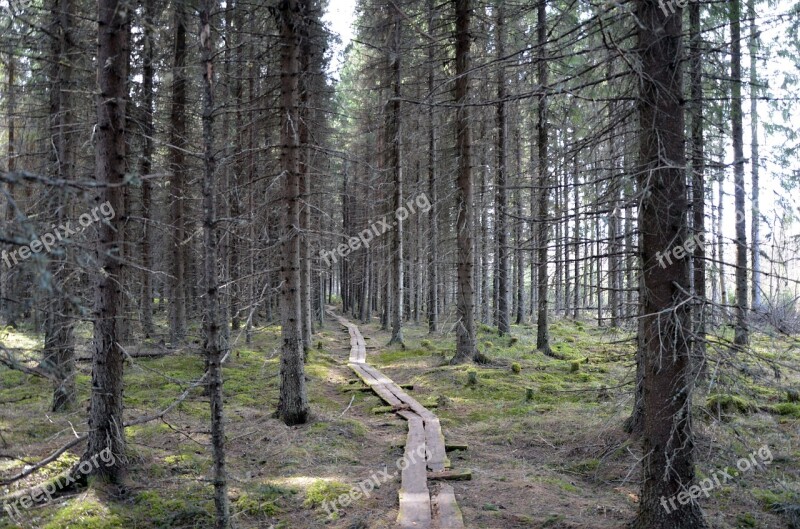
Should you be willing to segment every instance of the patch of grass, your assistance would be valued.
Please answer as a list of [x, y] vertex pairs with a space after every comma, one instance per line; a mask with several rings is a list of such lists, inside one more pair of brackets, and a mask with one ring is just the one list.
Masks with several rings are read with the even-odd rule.
[[270, 484], [261, 484], [255, 490], [243, 492], [240, 497], [236, 500], [235, 504], [236, 510], [250, 516], [273, 516], [281, 512], [282, 508], [286, 502], [285, 500], [296, 494], [297, 490], [282, 487]]
[[306, 491], [306, 497], [304, 502], [304, 506], [310, 508], [316, 508], [326, 502], [330, 503], [343, 494], [350, 493], [351, 487], [344, 483], [332, 480], [324, 480], [320, 479], [311, 484]]

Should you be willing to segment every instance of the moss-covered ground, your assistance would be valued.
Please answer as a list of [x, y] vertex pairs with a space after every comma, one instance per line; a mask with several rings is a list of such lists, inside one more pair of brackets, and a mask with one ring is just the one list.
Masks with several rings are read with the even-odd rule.
[[[632, 332], [602, 328], [588, 322], [557, 320], [550, 329], [557, 360], [535, 351], [535, 328], [514, 325], [511, 336], [499, 336], [490, 326], [479, 327], [478, 348], [492, 360], [490, 364], [450, 366], [455, 336], [427, 333], [426, 326], [409, 324], [405, 330], [406, 348], [386, 347], [389, 336], [375, 323], [360, 326], [368, 345], [368, 361], [400, 384], [414, 384], [411, 394], [424, 403], [436, 403], [447, 442], [467, 444], [469, 449], [449, 453], [454, 469], [472, 469], [473, 481], [453, 483], [468, 528], [622, 528], [636, 513], [640, 449], [621, 428], [632, 407], [635, 341]], [[249, 346], [237, 332], [232, 356], [224, 371], [231, 503], [237, 528], [390, 528], [396, 518], [398, 479], [392, 478], [329, 517], [326, 505], [385, 468], [393, 472], [405, 435], [405, 422], [393, 415], [372, 413], [382, 402], [370, 392], [346, 391], [354, 377], [346, 365], [350, 347], [345, 331], [330, 319], [315, 335], [306, 370], [313, 418], [306, 426], [288, 428], [272, 417], [277, 402], [280, 332], [277, 326], [258, 327]], [[786, 528], [788, 521], [787, 509], [800, 503], [800, 406], [793, 398], [791, 389], [800, 387], [796, 369], [800, 359], [796, 342], [755, 336], [753, 354], [741, 359], [737, 377], [715, 364], [727, 359], [723, 338], [712, 342], [708, 372], [694, 402], [699, 477], [709, 476], [766, 445], [773, 459], [712, 490], [701, 502], [712, 528]], [[145, 529], [210, 527], [213, 507], [210, 481], [209, 402], [198, 389], [163, 419], [127, 428], [129, 471], [127, 496], [113, 499], [96, 487], [75, 491], [52, 502], [21, 510], [17, 521], [0, 514], [0, 528]], [[49, 412], [50, 386], [42, 379], [0, 367], [0, 477], [11, 475], [69, 441], [76, 431], [85, 430], [90, 365], [81, 361], [78, 375], [79, 403], [70, 413]], [[165, 408], [200, 375], [204, 364], [197, 351], [188, 346], [161, 358], [138, 358], [125, 367], [125, 415], [130, 420]], [[48, 480], [76, 461], [83, 446], [78, 446], [38, 473], [1, 491], [4, 495]], [[3, 343], [21, 350], [38, 347], [41, 337], [28, 332], [6, 330]], [[89, 329], [78, 329], [79, 340], [89, 340]], [[776, 362], [786, 367], [777, 372], [770, 367]]]

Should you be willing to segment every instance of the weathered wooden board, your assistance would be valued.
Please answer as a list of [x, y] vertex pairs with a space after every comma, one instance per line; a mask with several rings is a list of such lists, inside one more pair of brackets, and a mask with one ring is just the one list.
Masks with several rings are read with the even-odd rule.
[[464, 529], [464, 524], [462, 515], [456, 501], [453, 488], [448, 484], [440, 484], [432, 498], [433, 518], [433, 525], [434, 529]]
[[427, 482], [426, 466], [424, 456], [421, 457], [417, 454], [424, 454], [425, 433], [422, 419], [408, 412], [401, 412], [408, 420], [408, 433], [404, 457], [404, 463], [401, 472], [401, 488], [399, 492], [399, 510], [397, 522], [400, 529], [423, 528], [430, 528], [432, 515], [430, 497]]

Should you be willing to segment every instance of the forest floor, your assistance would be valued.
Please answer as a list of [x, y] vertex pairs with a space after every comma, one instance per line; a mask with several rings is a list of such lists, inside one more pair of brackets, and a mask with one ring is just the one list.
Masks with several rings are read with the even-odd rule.
[[[468, 450], [448, 453], [455, 470], [472, 470], [472, 481], [452, 482], [466, 527], [496, 529], [531, 528], [592, 529], [621, 528], [636, 515], [640, 449], [621, 429], [633, 403], [634, 335], [578, 321], [560, 320], [552, 324], [553, 349], [565, 359], [552, 359], [534, 351], [535, 328], [514, 325], [511, 338], [481, 326], [478, 347], [492, 359], [491, 365], [450, 366], [454, 336], [428, 335], [426, 325], [408, 325], [405, 330], [406, 348], [386, 347], [390, 336], [376, 323], [359, 326], [367, 342], [368, 361], [399, 384], [414, 384], [411, 394], [424, 405], [436, 404], [447, 443], [467, 443]], [[304, 528], [367, 529], [392, 528], [397, 514], [397, 476], [330, 516], [324, 505], [385, 470], [394, 473], [406, 434], [406, 422], [393, 414], [374, 414], [372, 410], [384, 404], [372, 393], [352, 390], [354, 375], [346, 365], [350, 347], [346, 329], [328, 319], [318, 333], [306, 367], [313, 418], [307, 425], [288, 428], [271, 416], [277, 402], [280, 332], [277, 326], [258, 328], [250, 345], [237, 338], [231, 360], [224, 369], [230, 491], [237, 528]], [[712, 528], [787, 528], [787, 519], [780, 508], [800, 503], [800, 406], [778, 387], [800, 387], [798, 372], [783, 368], [780, 379], [756, 362], [742, 361], [747, 375], [731, 379], [712, 369], [713, 393], [701, 389], [696, 399], [697, 466], [700, 479], [734, 467], [739, 459], [767, 446], [771, 463], [758, 465], [710, 491], [710, 497], [700, 500]], [[120, 501], [89, 488], [28, 509], [20, 507], [16, 521], [0, 512], [0, 528], [85, 529], [210, 528], [213, 509], [211, 498], [208, 400], [198, 388], [163, 420], [126, 429], [130, 462], [129, 495]], [[90, 363], [80, 362], [79, 404], [72, 413], [49, 413], [50, 390], [48, 381], [0, 367], [0, 480], [56, 450], [85, 427]], [[165, 408], [201, 373], [204, 365], [195, 345], [165, 357], [135, 359], [125, 367], [125, 417], [131, 420]], [[765, 357], [798, 367], [800, 356], [797, 346], [756, 336], [754, 346]], [[45, 468], [0, 494], [39, 484], [75, 463], [82, 448], [76, 447]], [[21, 331], [6, 330], [2, 339], [5, 346], [36, 350], [42, 338]], [[84, 349], [90, 339], [88, 327], [78, 330]], [[478, 384], [468, 385], [469, 370], [475, 370]]]

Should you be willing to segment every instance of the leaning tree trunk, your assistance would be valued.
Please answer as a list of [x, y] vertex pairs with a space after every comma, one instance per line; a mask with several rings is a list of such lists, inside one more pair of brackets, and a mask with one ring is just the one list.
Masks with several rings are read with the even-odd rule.
[[127, 11], [119, 0], [98, 0], [98, 29], [97, 78], [99, 92], [97, 98], [97, 128], [95, 152], [98, 189], [96, 199], [99, 204], [108, 203], [115, 215], [98, 225], [97, 262], [100, 271], [95, 289], [94, 338], [90, 407], [88, 425], [89, 433], [84, 460], [105, 451], [113, 456], [113, 464], [94, 466], [91, 471], [110, 483], [120, 483], [125, 476], [126, 462], [123, 420], [123, 356], [118, 339], [119, 308], [122, 302], [121, 225], [126, 214], [122, 209], [122, 185], [124, 181], [126, 151], [125, 132], [127, 63], [125, 50], [128, 30]]
[[457, 347], [453, 362], [458, 363], [474, 360], [477, 356], [474, 316], [472, 217], [473, 207], [473, 190], [471, 170], [470, 147], [471, 142], [469, 108], [466, 104], [469, 96], [469, 65], [471, 0], [455, 0], [456, 60], [456, 74], [454, 98], [457, 105], [456, 118], [456, 148], [458, 163], [456, 198], [457, 208], [456, 228], [457, 232]]
[[299, 36], [302, 32], [298, 15], [300, 2], [296, 0], [284, 0], [280, 5], [279, 15], [281, 47], [281, 159], [283, 184], [283, 232], [281, 236], [281, 279], [282, 347], [280, 372], [281, 382], [277, 415], [287, 426], [305, 423], [308, 417], [309, 408], [304, 369], [300, 289], [300, 241], [297, 229], [300, 224], [299, 140], [295, 125], [298, 121]]
[[662, 253], [685, 240], [688, 234], [687, 197], [684, 149], [685, 136], [682, 85], [682, 64], [674, 58], [681, 56], [682, 10], [666, 16], [655, 0], [637, 0], [638, 40], [640, 71], [647, 73], [639, 78], [639, 165], [637, 177], [641, 192], [639, 225], [643, 279], [640, 301], [642, 308], [643, 349], [640, 353], [643, 381], [643, 482], [638, 514], [632, 526], [636, 529], [696, 529], [706, 527], [699, 505], [692, 501], [684, 505], [676, 500], [678, 494], [693, 487], [695, 480], [693, 434], [692, 430], [691, 319], [689, 304], [689, 260], [676, 258], [664, 266], [658, 261]]

